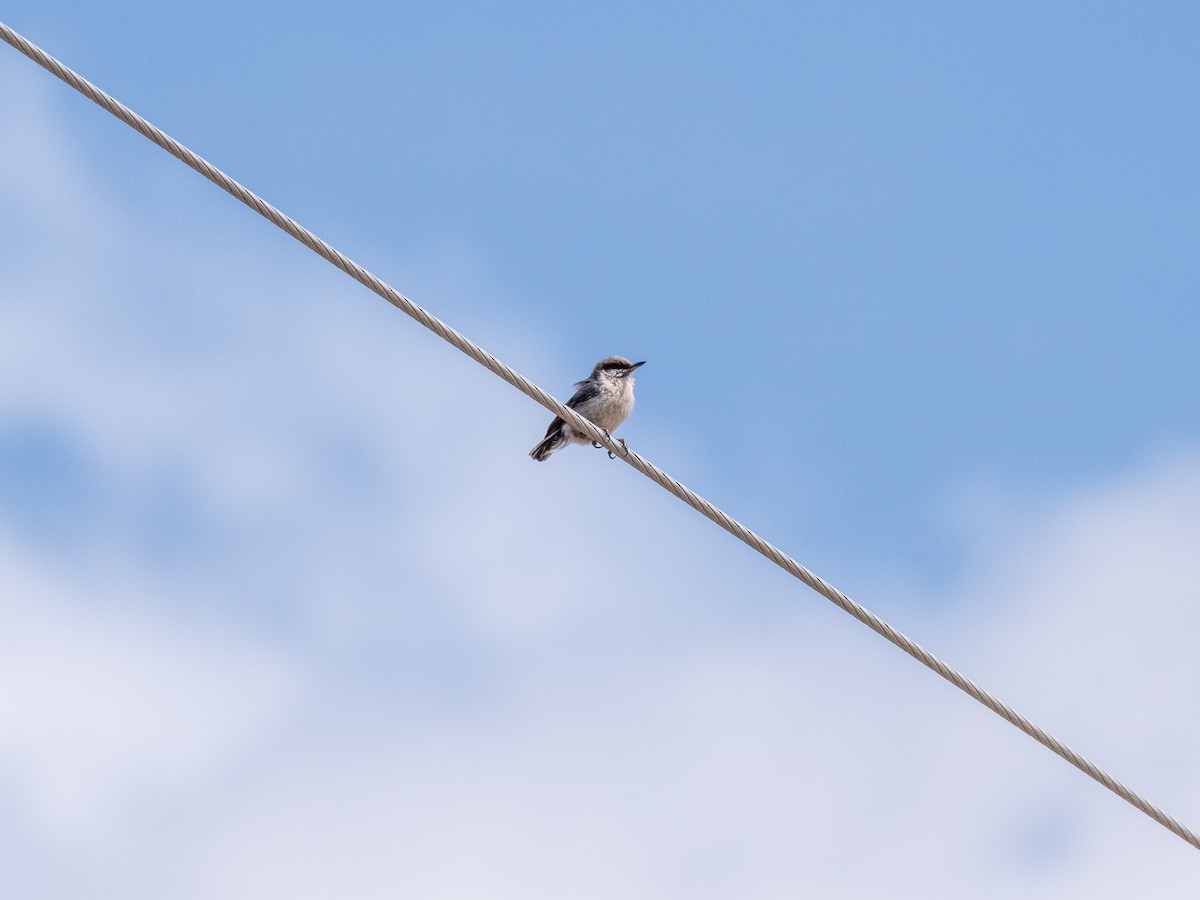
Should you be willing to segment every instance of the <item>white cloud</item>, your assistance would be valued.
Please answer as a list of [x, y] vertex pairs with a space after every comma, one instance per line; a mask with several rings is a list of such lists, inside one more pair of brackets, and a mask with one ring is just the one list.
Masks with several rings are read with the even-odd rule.
[[0, 613], [6, 625], [0, 638], [0, 777], [24, 801], [14, 813], [39, 830], [85, 844], [122, 834], [122, 825], [157, 795], [196, 791], [235, 754], [258, 742], [286, 717], [297, 690], [295, 669], [281, 652], [199, 620], [154, 613], [152, 600], [110, 583], [74, 584], [31, 566], [29, 557], [6, 540], [0, 547], [0, 569], [4, 571]]
[[[112, 209], [46, 110], [17, 83], [23, 111], [15, 124], [55, 149], [20, 159], [38, 171], [22, 209], [77, 209], [71, 227], [150, 251], [149, 257], [62, 257], [48, 281], [31, 262], [0, 287], [0, 419], [18, 429], [32, 417], [52, 422], [104, 487], [76, 546], [47, 546], [22, 530], [21, 510], [1, 508], [0, 796], [0, 835], [19, 835], [3, 864], [32, 896], [70, 896], [99, 881], [115, 896], [654, 896], [928, 895], [1098, 897], [1181, 893], [1195, 852], [947, 686], [617, 464], [580, 449], [537, 468], [524, 457], [546, 418], [488, 375], [332, 276], [307, 274], [300, 249], [237, 245], [200, 218], [177, 240], [156, 233], [165, 211]], [[1189, 455], [1018, 517], [1014, 540], [985, 549], [931, 626], [930, 648], [1183, 818], [1200, 821], [1200, 787], [1188, 761], [1196, 756], [1195, 561], [1200, 462]], [[162, 553], [158, 502], [187, 524], [179, 549]], [[47, 216], [45, 255], [69, 242]], [[530, 337], [500, 335], [520, 355]], [[66, 859], [76, 881], [49, 876]], [[859, 597], [871, 608], [895, 597]]]
[[[800, 889], [831, 897], [928, 895], [1123, 897], [1139, 893], [1175, 895], [1191, 883], [1192, 850], [1106, 791], [873, 638], [862, 640], [849, 619], [815, 628], [797, 615], [769, 628], [714, 622], [610, 658], [582, 651], [572, 666], [542, 649], [498, 673], [503, 683], [486, 708], [447, 710], [433, 717], [382, 724], [383, 708], [263, 784], [216, 834], [202, 896], [252, 896], [264, 883], [284, 884], [290, 896], [318, 896], [341, 884], [366, 897], [399, 893], [426, 896], [788, 896]], [[1189, 638], [1191, 557], [1174, 553], [1200, 537], [1195, 491], [1200, 460], [1151, 467], [1124, 482], [1028, 517], [1026, 541], [984, 560], [956, 593], [986, 614], [965, 619], [942, 635], [972, 674], [1065, 738], [1086, 731], [1079, 745], [1187, 820], [1200, 809], [1200, 781], [1188, 764], [1196, 750], [1195, 678], [1163, 679], [1164, 653], [1178, 677], [1196, 669]], [[1090, 577], [1114, 549], [1148, 592], [1133, 610], [1122, 580]], [[706, 602], [735, 587], [718, 571], [705, 570]], [[1153, 634], [1156, 665], [1127, 650]], [[636, 642], [641, 624], [626, 624], [626, 638]], [[568, 626], [558, 636], [585, 648]], [[1013, 572], [997, 590], [995, 572]], [[1167, 688], [1171, 703], [1154, 699]]]

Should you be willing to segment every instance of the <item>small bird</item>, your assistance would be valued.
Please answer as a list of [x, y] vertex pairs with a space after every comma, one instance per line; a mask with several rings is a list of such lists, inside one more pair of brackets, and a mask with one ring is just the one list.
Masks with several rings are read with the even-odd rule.
[[[621, 356], [610, 356], [598, 362], [589, 376], [575, 385], [577, 389], [565, 405], [591, 421], [607, 433], [612, 431], [628, 417], [634, 405], [634, 379], [631, 374], [646, 361], [633, 363]], [[532, 449], [529, 455], [536, 461], [544, 461], [553, 453], [570, 443], [589, 443], [590, 439], [564, 422], [562, 418], [556, 417], [550, 424], [543, 440]]]

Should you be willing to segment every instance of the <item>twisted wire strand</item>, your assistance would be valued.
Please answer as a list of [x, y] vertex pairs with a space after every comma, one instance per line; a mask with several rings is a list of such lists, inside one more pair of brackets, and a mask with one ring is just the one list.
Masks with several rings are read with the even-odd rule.
[[121, 120], [403, 312], [591, 439], [608, 449], [638, 471], [817, 592], [900, 649], [1194, 847], [1200, 850], [1200, 837], [1176, 820], [985, 690], [733, 518], [568, 407], [498, 359], [354, 262], [329, 244], [1, 22], [0, 37], [30, 59]]

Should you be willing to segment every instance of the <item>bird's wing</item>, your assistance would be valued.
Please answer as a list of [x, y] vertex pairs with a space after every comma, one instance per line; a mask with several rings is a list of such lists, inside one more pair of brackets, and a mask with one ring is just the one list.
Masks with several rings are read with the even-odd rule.
[[591, 381], [586, 380], [576, 383], [577, 389], [570, 399], [565, 404], [568, 408], [576, 409], [582, 404], [596, 397], [600, 394], [600, 389], [598, 385]]

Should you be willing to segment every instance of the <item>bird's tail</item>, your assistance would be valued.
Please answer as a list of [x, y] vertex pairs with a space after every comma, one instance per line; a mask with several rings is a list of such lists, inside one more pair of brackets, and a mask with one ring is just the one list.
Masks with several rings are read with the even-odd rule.
[[544, 461], [553, 453], [564, 446], [567, 442], [563, 420], [556, 417], [549, 427], [543, 440], [531, 450], [529, 455], [536, 461]]

